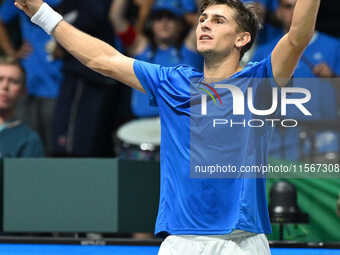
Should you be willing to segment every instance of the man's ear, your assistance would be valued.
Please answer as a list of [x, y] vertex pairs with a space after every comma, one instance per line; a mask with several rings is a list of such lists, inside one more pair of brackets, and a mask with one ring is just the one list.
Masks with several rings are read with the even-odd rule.
[[249, 32], [242, 32], [240, 33], [239, 33], [238, 37], [235, 43], [235, 46], [238, 48], [242, 48], [246, 45], [251, 41], [251, 36]]

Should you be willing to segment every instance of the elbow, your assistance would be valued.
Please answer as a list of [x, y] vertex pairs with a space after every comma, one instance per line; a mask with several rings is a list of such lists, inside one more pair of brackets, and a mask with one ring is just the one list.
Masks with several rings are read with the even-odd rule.
[[107, 76], [108, 70], [104, 64], [105, 62], [102, 61], [101, 58], [95, 58], [90, 60], [86, 63], [85, 64], [86, 66], [94, 71], [99, 73], [105, 76]]
[[313, 29], [309, 31], [302, 31], [304, 32], [298, 31], [300, 32], [295, 32], [294, 30], [290, 30], [288, 34], [288, 39], [293, 48], [305, 50], [311, 41], [313, 37], [315, 30]]
[[86, 66], [94, 71], [99, 73], [104, 76], [111, 77], [115, 76], [114, 71], [111, 67], [115, 64], [113, 62], [114, 58], [110, 58], [105, 56], [99, 56], [89, 60], [86, 64], [85, 62]]

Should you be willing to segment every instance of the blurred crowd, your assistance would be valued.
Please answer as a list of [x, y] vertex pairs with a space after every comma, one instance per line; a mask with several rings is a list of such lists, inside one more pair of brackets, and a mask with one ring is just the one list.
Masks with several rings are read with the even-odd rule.
[[[14, 7], [13, 0], [2, 0], [0, 4], [0, 157], [112, 157], [116, 156], [133, 159], [158, 159], [159, 139], [160, 132], [157, 108], [148, 104], [148, 99], [146, 95], [122, 85], [117, 81], [102, 76], [86, 68], [62, 48], [54, 39], [32, 23], [25, 15]], [[45, 0], [48, 4], [60, 12], [66, 21], [83, 31], [106, 42], [125, 54], [137, 59], [166, 66], [187, 64], [203, 72], [203, 59], [196, 51], [196, 25], [199, 8], [199, 0], [105, 0], [98, 1], [83, 0]], [[321, 9], [329, 19], [328, 24], [320, 16], [318, 29], [297, 68], [294, 78], [316, 78], [317, 82], [302, 82], [298, 85], [312, 91], [312, 100], [307, 104], [314, 116], [310, 120], [318, 122], [336, 123], [339, 117], [338, 103], [340, 96], [340, 89], [334, 81], [340, 74], [340, 31], [337, 20], [329, 18], [333, 14]], [[324, 160], [339, 160], [336, 155], [339, 150], [339, 135], [335, 129], [324, 127], [322, 132], [314, 132], [313, 140], [309, 141], [307, 136], [301, 128], [276, 129], [272, 142], [271, 155], [276, 157], [293, 160], [300, 160], [313, 149], [317, 155], [322, 155]], [[296, 0], [256, 0], [250, 3], [256, 5], [264, 20], [264, 26], [253, 49], [242, 58], [242, 65], [246, 65], [249, 61], [260, 61], [269, 55], [278, 41], [289, 30]], [[296, 109], [292, 109], [286, 118], [305, 120]], [[338, 7], [338, 1], [327, 0], [321, 4], [330, 6]]]

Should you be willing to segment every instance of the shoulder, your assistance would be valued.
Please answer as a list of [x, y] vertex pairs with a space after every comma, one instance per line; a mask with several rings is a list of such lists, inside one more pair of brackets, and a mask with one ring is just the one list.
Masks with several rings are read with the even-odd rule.
[[261, 61], [271, 53], [275, 47], [282, 37], [281, 35], [263, 44], [258, 46], [255, 50], [254, 54], [252, 58], [252, 61]]
[[262, 60], [258, 61], [249, 62], [244, 68], [241, 73], [242, 78], [243, 77], [262, 78], [272, 78], [271, 71], [272, 73], [271, 60], [271, 54], [269, 53], [262, 58]]
[[16, 134], [18, 138], [19, 138], [27, 142], [41, 142], [41, 140], [38, 134], [29, 127], [26, 125], [21, 123], [21, 124], [12, 128], [10, 128], [11, 132]]
[[195, 67], [189, 65], [181, 64], [182, 65], [178, 65], [170, 69], [170, 70], [169, 74], [185, 78], [192, 78], [202, 76], [202, 73], [198, 71]]

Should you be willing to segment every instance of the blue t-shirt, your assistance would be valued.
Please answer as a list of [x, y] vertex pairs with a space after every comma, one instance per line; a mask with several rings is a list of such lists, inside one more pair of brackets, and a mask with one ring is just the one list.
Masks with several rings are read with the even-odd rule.
[[[22, 60], [22, 64], [26, 70], [27, 76], [27, 88], [29, 94], [41, 97], [53, 98], [57, 96], [59, 92], [59, 87], [62, 77], [61, 70], [62, 62], [59, 60], [52, 60], [48, 53], [46, 51], [46, 45], [52, 38], [40, 28], [31, 22], [29, 18], [21, 11], [16, 8], [12, 0], [6, 0], [2, 5], [0, 9], [0, 16], [3, 22], [6, 23], [11, 21], [16, 18], [19, 18], [21, 31], [23, 40], [27, 41], [32, 47], [32, 53], [27, 58]], [[46, 2], [52, 7], [59, 4], [60, 0], [47, 0]]]
[[19, 121], [14, 121], [10, 123], [1, 127], [0, 128], [0, 157], [6, 158], [21, 157], [44, 157], [44, 151], [42, 143], [40, 138], [35, 132], [25, 125], [20, 123]]
[[[169, 234], [180, 235], [218, 235], [229, 234], [235, 229], [258, 233], [270, 233], [271, 229], [266, 200], [264, 178], [211, 178], [190, 178], [190, 168], [192, 163], [201, 162], [207, 159], [213, 159], [218, 155], [223, 155], [222, 159], [227, 164], [235, 164], [238, 168], [242, 165], [267, 165], [267, 156], [272, 128], [265, 124], [262, 128], [232, 128], [220, 127], [213, 130], [210, 126], [197, 124], [208, 123], [205, 118], [198, 113], [197, 102], [200, 102], [200, 96], [196, 93], [198, 88], [191, 88], [191, 81], [203, 79], [203, 74], [191, 67], [183, 65], [172, 67], [166, 67], [137, 60], [133, 63], [135, 74], [146, 91], [151, 105], [158, 105], [161, 122], [161, 180], [159, 210], [155, 230], [156, 236], [163, 237]], [[268, 99], [274, 85], [262, 84], [260, 79], [254, 78], [272, 78], [271, 56], [261, 62], [250, 64], [241, 71], [230, 78], [222, 82], [235, 85], [245, 92], [248, 87], [252, 87], [256, 106], [266, 108], [270, 104]], [[223, 102], [222, 114], [226, 119], [235, 118], [232, 114], [232, 94], [216, 88]], [[243, 118], [247, 120], [254, 117], [247, 107]], [[214, 109], [212, 99], [208, 105], [208, 109]], [[194, 125], [192, 121], [193, 114], [195, 118]]]
[[[201, 72], [203, 68], [203, 58], [196, 52], [189, 50], [184, 44], [179, 50], [175, 47], [171, 47], [166, 50], [163, 50], [159, 48], [154, 51], [152, 50], [150, 44], [141, 54], [134, 56], [134, 58], [140, 60], [169, 67], [172, 66], [176, 66], [180, 64], [186, 64], [194, 67]], [[154, 107], [148, 105], [148, 100], [147, 96], [143, 93], [133, 89], [132, 94], [132, 99], [131, 104], [132, 110], [135, 116], [139, 117], [143, 117], [158, 116], [158, 108]]]
[[[291, 118], [301, 120], [335, 120], [337, 116], [337, 100], [335, 91], [333, 85], [316, 78], [315, 74], [313, 73], [312, 66], [316, 65], [323, 62], [327, 63], [335, 74], [340, 75], [340, 46], [339, 41], [334, 38], [322, 33], [316, 32], [311, 42], [305, 51], [295, 70], [294, 77], [297, 78], [297, 87], [306, 88], [311, 92], [312, 97], [310, 101], [304, 105], [313, 115], [308, 117], [301, 114], [301, 112], [295, 108], [287, 108], [287, 118]], [[279, 157], [284, 157], [288, 159], [295, 160], [299, 158], [299, 145], [298, 136], [299, 128], [294, 129], [287, 129], [280, 135], [277, 129], [274, 133], [271, 148], [271, 155]], [[280, 36], [257, 48], [251, 61], [262, 61], [274, 48], [283, 35], [282, 31]], [[319, 152], [335, 151], [337, 140], [335, 136], [332, 143], [326, 143], [321, 141], [317, 143]], [[282, 141], [284, 141], [285, 149], [284, 151], [285, 155], [282, 155]], [[298, 82], [300, 78], [309, 78], [303, 82]], [[286, 138], [282, 140], [281, 135]], [[287, 97], [292, 99], [292, 96]]]

